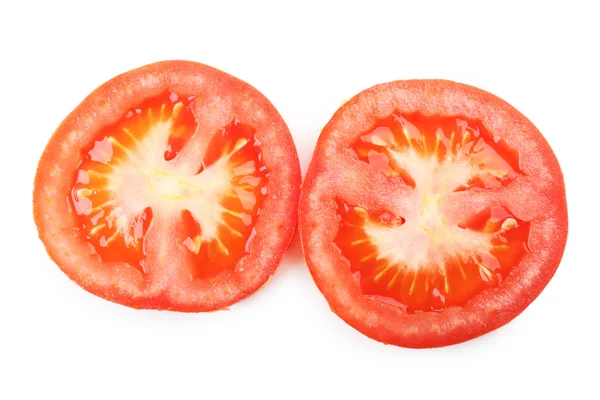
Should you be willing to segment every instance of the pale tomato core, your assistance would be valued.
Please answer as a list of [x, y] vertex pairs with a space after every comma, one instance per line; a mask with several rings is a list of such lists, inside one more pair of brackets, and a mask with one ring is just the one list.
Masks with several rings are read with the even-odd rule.
[[492, 135], [478, 122], [459, 117], [426, 116], [419, 114], [402, 114], [397, 112], [388, 117], [377, 121], [373, 128], [357, 137], [350, 147], [358, 159], [368, 164], [373, 171], [400, 181], [410, 187], [409, 196], [400, 200], [411, 205], [406, 215], [395, 215], [385, 210], [369, 210], [359, 204], [336, 203], [340, 228], [334, 242], [359, 283], [363, 294], [400, 307], [408, 312], [439, 311], [451, 306], [462, 306], [482, 290], [500, 285], [529, 251], [528, 243], [530, 222], [517, 219], [505, 204], [496, 204], [483, 208], [462, 221], [448, 222], [452, 219], [444, 214], [444, 205], [456, 192], [476, 190], [485, 191], [496, 190], [523, 174], [519, 166], [519, 154], [502, 140]]
[[104, 262], [126, 262], [146, 274], [144, 247], [147, 233], [155, 216], [177, 219], [179, 228], [174, 237], [165, 237], [164, 240], [177, 240], [180, 246], [186, 250], [191, 261], [187, 267], [190, 279], [211, 277], [234, 267], [241, 257], [248, 252], [248, 247], [255, 234], [254, 226], [267, 190], [268, 170], [262, 162], [260, 143], [256, 138], [254, 128], [235, 120], [214, 132], [201, 132], [193, 112], [194, 97], [182, 97], [170, 91], [148, 99], [132, 108], [115, 123], [101, 128], [89, 146], [83, 149], [82, 161], [75, 172], [73, 185], [69, 198], [79, 223], [78, 229], [94, 253]]

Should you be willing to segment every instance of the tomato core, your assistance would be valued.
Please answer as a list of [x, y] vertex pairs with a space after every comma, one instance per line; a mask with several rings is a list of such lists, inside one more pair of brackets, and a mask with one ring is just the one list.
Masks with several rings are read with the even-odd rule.
[[350, 146], [357, 158], [367, 164], [376, 173], [381, 173], [410, 187], [407, 199], [398, 199], [411, 205], [405, 215], [395, 215], [385, 210], [368, 210], [359, 204], [348, 204], [341, 200], [336, 201], [340, 226], [335, 242], [342, 258], [349, 266], [354, 276], [359, 282], [363, 294], [400, 307], [407, 312], [439, 311], [451, 306], [463, 306], [478, 293], [488, 288], [498, 286], [529, 252], [528, 241], [531, 222], [517, 219], [505, 205], [492, 203], [462, 221], [453, 221], [444, 211], [444, 205], [455, 200], [456, 192], [497, 190], [523, 174], [519, 166], [519, 154], [501, 139], [490, 134], [480, 122], [458, 117], [427, 116], [419, 114], [402, 114], [397, 112], [388, 117], [378, 120], [370, 130], [359, 135]]
[[125, 262], [146, 274], [144, 244], [154, 217], [178, 218], [177, 239], [192, 261], [188, 272], [191, 279], [211, 277], [234, 267], [241, 257], [247, 253], [249, 243], [255, 235], [254, 225], [267, 190], [269, 172], [262, 162], [260, 143], [255, 137], [255, 128], [235, 120], [214, 132], [200, 132], [193, 110], [194, 97], [182, 97], [170, 91], [146, 100], [131, 109], [119, 121], [100, 129], [91, 145], [83, 149], [82, 161], [75, 172], [72, 190], [68, 200], [77, 219], [79, 231], [89, 244], [91, 250], [104, 262]]

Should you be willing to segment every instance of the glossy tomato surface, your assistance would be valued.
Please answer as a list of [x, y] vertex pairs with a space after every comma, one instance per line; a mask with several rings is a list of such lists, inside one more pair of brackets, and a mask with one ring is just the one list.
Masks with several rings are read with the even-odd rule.
[[487, 92], [467, 85], [441, 80], [414, 80], [393, 82], [375, 86], [360, 93], [342, 106], [322, 131], [303, 187], [299, 208], [301, 241], [312, 276], [334, 312], [356, 329], [375, 340], [406, 347], [436, 347], [458, 343], [478, 336], [504, 325], [524, 310], [540, 293], [556, 271], [563, 253], [567, 236], [567, 210], [563, 177], [557, 159], [543, 136], [529, 120], [506, 102]]
[[113, 78], [91, 93], [62, 123], [50, 139], [39, 163], [34, 188], [34, 214], [39, 234], [50, 256], [69, 277], [85, 289], [103, 298], [132, 307], [184, 311], [206, 311], [224, 308], [251, 294], [265, 284], [278, 265], [295, 230], [300, 181], [299, 165], [293, 141], [286, 125], [272, 104], [258, 91], [243, 81], [203, 64], [186, 61], [166, 61], [142, 67]]

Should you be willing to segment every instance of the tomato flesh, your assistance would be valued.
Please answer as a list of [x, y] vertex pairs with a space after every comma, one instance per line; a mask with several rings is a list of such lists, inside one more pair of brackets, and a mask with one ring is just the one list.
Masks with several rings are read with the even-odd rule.
[[102, 262], [125, 262], [143, 273], [147, 273], [144, 248], [145, 236], [156, 212], [182, 219], [177, 238], [186, 249], [191, 262], [186, 264], [190, 279], [214, 277], [223, 271], [234, 268], [236, 263], [247, 251], [249, 243], [255, 235], [253, 226], [267, 191], [269, 171], [262, 162], [260, 143], [255, 137], [255, 129], [234, 119], [230, 124], [211, 134], [201, 162], [191, 163], [177, 163], [178, 157], [196, 133], [198, 124], [192, 112], [193, 96], [183, 97], [169, 91], [149, 99], [131, 109], [117, 122], [100, 129], [90, 148], [83, 149], [83, 160], [75, 171], [70, 200], [81, 231], [91, 250]]
[[249, 296], [265, 285], [279, 264], [295, 230], [301, 179], [298, 157], [288, 128], [273, 104], [251, 85], [215, 68], [191, 61], [173, 60], [145, 65], [112, 78], [91, 92], [60, 124], [50, 138], [40, 158], [34, 182], [33, 213], [39, 236], [50, 257], [69, 278], [88, 292], [113, 302], [134, 308], [193, 312], [214, 311], [228, 307]]
[[452, 306], [462, 306], [484, 289], [498, 286], [529, 251], [528, 244], [530, 222], [517, 219], [505, 205], [497, 204], [482, 209], [464, 221], [451, 221], [444, 213], [443, 206], [454, 192], [470, 190], [494, 190], [506, 185], [522, 174], [518, 164], [520, 155], [501, 140], [488, 133], [480, 123], [462, 118], [402, 114], [397, 112], [388, 117], [378, 120], [371, 130], [360, 135], [350, 146], [358, 159], [368, 164], [373, 171], [394, 178], [411, 187], [418, 211], [407, 215], [393, 215], [384, 210], [368, 210], [356, 204], [348, 204], [341, 200], [336, 203], [340, 227], [335, 239], [341, 257], [347, 263], [365, 295], [397, 306], [408, 312], [439, 311]]
[[568, 220], [564, 183], [559, 163], [543, 135], [525, 116], [500, 98], [475, 87], [445, 80], [408, 80], [383, 83], [364, 90], [342, 105], [322, 130], [303, 185], [299, 210], [299, 232], [306, 260], [315, 283], [326, 299], [331, 310], [351, 326], [367, 336], [387, 344], [417, 348], [446, 346], [472, 339], [505, 325], [523, 311], [542, 291], [558, 268], [566, 243]]

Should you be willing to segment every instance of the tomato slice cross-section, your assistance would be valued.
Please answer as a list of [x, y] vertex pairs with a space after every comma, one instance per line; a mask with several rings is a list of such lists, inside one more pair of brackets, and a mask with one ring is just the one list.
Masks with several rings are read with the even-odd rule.
[[264, 284], [276, 268], [294, 231], [300, 179], [298, 160], [289, 130], [273, 106], [256, 89], [220, 71], [193, 62], [174, 61], [154, 64], [123, 74], [99, 87], [68, 116], [51, 138], [39, 164], [34, 193], [34, 213], [40, 236], [52, 258], [70, 277], [87, 290], [107, 299], [133, 307], [191, 311], [213, 310], [225, 307], [251, 294]]
[[303, 187], [299, 212], [301, 238], [307, 261], [315, 281], [335, 313], [361, 332], [382, 342], [410, 347], [436, 347], [461, 342], [493, 330], [514, 318], [540, 293], [558, 267], [567, 236], [567, 213], [563, 179], [557, 160], [544, 138], [528, 120], [508, 104], [487, 92], [468, 86], [447, 81], [399, 81], [373, 87], [359, 94], [342, 106], [322, 132]]

